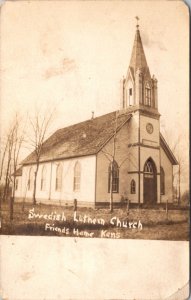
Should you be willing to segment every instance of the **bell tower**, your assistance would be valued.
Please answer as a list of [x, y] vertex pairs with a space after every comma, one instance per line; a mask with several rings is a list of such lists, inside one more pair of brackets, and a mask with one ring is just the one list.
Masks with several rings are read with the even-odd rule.
[[[158, 111], [157, 83], [157, 79], [153, 75], [151, 79], [149, 67], [148, 67], [143, 47], [139, 27], [138, 23], [136, 26], [136, 30], [133, 48], [129, 66], [126, 77], [123, 81], [123, 100], [122, 109], [126, 109], [132, 106], [141, 106], [152, 109]], [[138, 22], [138, 17], [136, 17], [136, 18]]]
[[[128, 146], [130, 154], [128, 169], [129, 182], [134, 182], [137, 187], [136, 193], [132, 194], [130, 190], [128, 196], [132, 202], [137, 202], [140, 204], [153, 204], [160, 203], [161, 199], [160, 190], [160, 121], [160, 115], [158, 111], [157, 80], [154, 76], [151, 76], [144, 51], [139, 28], [139, 24], [137, 22], [134, 43], [129, 66], [128, 68], [126, 77], [123, 81], [123, 94], [122, 113], [127, 111], [133, 114], [129, 124], [128, 140], [129, 142]], [[136, 16], [137, 21], [139, 20]]]

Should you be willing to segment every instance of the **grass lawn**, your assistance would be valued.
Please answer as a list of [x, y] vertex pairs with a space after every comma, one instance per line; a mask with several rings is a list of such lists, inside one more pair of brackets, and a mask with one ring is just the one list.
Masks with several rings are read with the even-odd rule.
[[[40, 204], [34, 205], [26, 203], [23, 210], [22, 203], [14, 203], [14, 218], [12, 222], [9, 221], [9, 207], [7, 204], [3, 204], [1, 208], [1, 234], [18, 235], [34, 235], [87, 237], [110, 238], [141, 239], [170, 240], [189, 240], [189, 210], [169, 210], [167, 215], [164, 209], [144, 209], [132, 208], [127, 215], [126, 209], [116, 209], [111, 213], [106, 209], [78, 208], [76, 217], [74, 221], [74, 212], [72, 207], [62, 206], [51, 206]], [[53, 219], [57, 217], [58, 221]], [[35, 209], [31, 212], [29, 211]]]

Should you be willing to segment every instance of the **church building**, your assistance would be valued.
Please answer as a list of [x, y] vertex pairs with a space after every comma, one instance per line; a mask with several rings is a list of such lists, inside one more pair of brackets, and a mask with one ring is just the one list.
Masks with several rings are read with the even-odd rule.
[[[127, 75], [123, 82], [123, 100], [118, 111], [113, 112], [58, 130], [44, 142], [37, 176], [36, 197], [37, 203], [73, 205], [73, 200], [77, 199], [79, 206], [92, 207], [109, 204], [110, 198], [110, 189], [113, 193], [113, 202], [119, 204], [128, 198], [132, 203], [143, 204], [158, 204], [173, 201], [173, 166], [179, 164], [160, 131], [160, 114], [158, 110], [158, 102], [157, 79], [150, 74], [141, 39], [139, 26], [137, 26], [133, 48]], [[32, 201], [34, 183], [35, 159], [35, 154], [31, 153], [22, 163], [22, 168], [17, 172], [16, 187], [16, 201]]]

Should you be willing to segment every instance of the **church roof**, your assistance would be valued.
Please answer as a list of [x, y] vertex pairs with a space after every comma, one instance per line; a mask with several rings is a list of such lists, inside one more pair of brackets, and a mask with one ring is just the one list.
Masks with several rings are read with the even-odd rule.
[[[130, 107], [129, 109], [120, 113], [117, 111], [92, 119], [60, 129], [58, 130], [45, 141], [43, 145], [42, 152], [40, 159], [40, 162], [50, 161], [55, 160], [91, 155], [98, 153], [102, 148], [112, 137], [114, 133], [116, 126], [116, 114], [117, 116], [117, 131], [131, 118], [132, 114], [132, 110]], [[175, 157], [169, 147], [161, 133], [160, 136], [160, 144], [169, 159], [173, 165], [179, 165]], [[22, 163], [22, 165], [31, 164], [36, 163], [36, 159], [33, 151]], [[17, 171], [16, 176], [21, 176], [22, 172], [21, 167]]]
[[[131, 115], [131, 109], [123, 113], [114, 112], [95, 118], [76, 124], [58, 130], [44, 142], [42, 149], [42, 153], [40, 158], [40, 162], [50, 161], [55, 160], [90, 155], [98, 153], [105, 144], [114, 134], [116, 126], [116, 114], [118, 114], [117, 121], [117, 131], [130, 119]], [[21, 164], [31, 164], [36, 162], [35, 155], [33, 151]]]
[[130, 68], [132, 72], [133, 70], [133, 74], [134, 76], [137, 70], [137, 69], [141, 69], [143, 73], [144, 72], [148, 72], [150, 76], [150, 74], [146, 59], [143, 47], [141, 38], [139, 29], [136, 30], [136, 31], [133, 48], [130, 63], [129, 68]]
[[161, 146], [165, 152], [167, 156], [173, 165], [179, 165], [179, 164], [173, 153], [168, 145], [166, 141], [160, 132], [160, 144]]

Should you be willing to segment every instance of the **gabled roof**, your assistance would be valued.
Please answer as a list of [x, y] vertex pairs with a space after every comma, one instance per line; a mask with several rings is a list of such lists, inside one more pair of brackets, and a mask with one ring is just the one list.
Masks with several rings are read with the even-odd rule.
[[143, 47], [141, 38], [139, 29], [136, 30], [136, 31], [134, 43], [132, 53], [130, 62], [129, 67], [133, 71], [134, 77], [137, 70], [137, 69], [141, 69], [143, 73], [148, 73], [150, 77], [150, 74], [146, 59]]
[[[44, 142], [42, 149], [42, 153], [40, 158], [40, 162], [56, 160], [83, 156], [92, 155], [98, 153], [105, 144], [114, 134], [116, 126], [116, 115], [118, 115], [117, 120], [117, 131], [130, 119], [131, 115], [131, 109], [121, 114], [118, 112], [114, 112], [92, 119], [58, 130]], [[21, 164], [30, 164], [36, 162], [34, 151]]]
[[[127, 110], [120, 113], [118, 111], [114, 112], [92, 119], [67, 127], [58, 130], [44, 142], [40, 162], [50, 161], [69, 158], [76, 157], [91, 155], [98, 153], [107, 142], [111, 139], [114, 134], [115, 129], [116, 125], [116, 115], [117, 117], [117, 132], [131, 117], [132, 108]], [[169, 159], [173, 165], [179, 165], [175, 157], [164, 138], [160, 133], [160, 144]], [[33, 151], [22, 163], [23, 165], [36, 163], [35, 155]], [[22, 176], [22, 167], [17, 170], [16, 176]]]
[[165, 152], [167, 156], [173, 165], [179, 165], [179, 164], [171, 150], [164, 138], [160, 132], [160, 144], [163, 149]]

